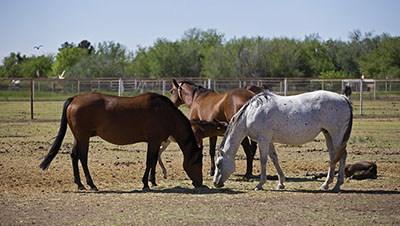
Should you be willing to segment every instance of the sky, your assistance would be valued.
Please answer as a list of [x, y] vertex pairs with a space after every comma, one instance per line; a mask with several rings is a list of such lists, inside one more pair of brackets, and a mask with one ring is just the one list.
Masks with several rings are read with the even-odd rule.
[[[0, 0], [0, 65], [11, 52], [20, 53], [27, 56], [49, 54], [57, 54], [58, 50], [65, 41], [77, 44], [83, 40], [89, 40], [95, 47], [100, 43], [106, 41], [112, 41], [122, 44], [129, 50], [135, 52], [139, 46], [144, 47], [152, 46], [158, 38], [164, 38], [173, 41], [181, 39], [185, 31], [194, 28], [205, 30], [214, 28], [228, 40], [235, 38], [260, 36], [265, 38], [284, 37], [302, 40], [305, 36], [317, 34], [324, 40], [332, 39], [347, 41], [351, 32], [357, 29], [363, 33], [372, 32], [376, 35], [387, 33], [393, 36], [400, 36], [400, 1], [396, 0], [251, 0], [244, 1], [234, 0], [204, 0], [200, 1], [180, 0], [109, 0]], [[43, 45], [38, 51], [33, 47]]]

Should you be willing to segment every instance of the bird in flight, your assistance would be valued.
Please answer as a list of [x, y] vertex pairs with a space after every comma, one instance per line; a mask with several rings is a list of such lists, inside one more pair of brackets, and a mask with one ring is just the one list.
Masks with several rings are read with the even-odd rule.
[[42, 45], [37, 45], [39, 46], [34, 46], [34, 48], [38, 50], [42, 47], [44, 46]]

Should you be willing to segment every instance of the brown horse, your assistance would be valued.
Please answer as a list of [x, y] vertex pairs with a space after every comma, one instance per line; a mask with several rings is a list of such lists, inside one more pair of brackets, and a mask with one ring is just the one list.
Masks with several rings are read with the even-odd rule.
[[[209, 121], [215, 120], [228, 123], [235, 113], [250, 99], [254, 96], [254, 93], [248, 90], [240, 88], [233, 89], [224, 94], [220, 94], [211, 89], [207, 89], [192, 82], [188, 81], [183, 81], [179, 83], [173, 78], [173, 86], [170, 91], [171, 95], [171, 99], [175, 106], [179, 106], [183, 104], [187, 105], [189, 109], [189, 119], [197, 119]], [[252, 164], [256, 148], [256, 143], [254, 142], [250, 143], [247, 137], [241, 142], [247, 158], [247, 167], [245, 177], [249, 179], [252, 175]], [[214, 175], [215, 169], [215, 162], [214, 162], [217, 137], [215, 136], [210, 137], [210, 149], [209, 151], [211, 159], [211, 167], [210, 176]]]
[[[89, 140], [91, 136], [96, 135], [113, 144], [124, 145], [140, 142], [148, 142], [146, 165], [146, 169], [142, 181], [144, 185], [143, 190], [149, 190], [148, 179], [150, 170], [156, 166], [158, 154], [161, 142], [172, 136], [177, 142], [183, 153], [184, 160], [183, 167], [196, 188], [202, 185], [202, 151], [198, 146], [189, 121], [183, 113], [175, 107], [167, 97], [152, 93], [146, 93], [136, 97], [119, 97], [97, 93], [86, 93], [69, 99], [65, 102], [63, 110], [60, 129], [55, 141], [48, 154], [40, 165], [43, 170], [47, 168], [59, 150], [67, 129], [67, 122], [74, 136], [74, 144], [71, 154], [74, 176], [74, 181], [80, 190], [85, 189], [80, 180], [78, 165], [78, 160], [80, 160], [88, 184], [92, 190], [97, 190], [90, 175], [87, 164], [88, 154]], [[155, 170], [151, 172], [155, 174]], [[155, 176], [151, 175], [155, 179]]]
[[[226, 123], [221, 123], [217, 121], [210, 122], [202, 120], [196, 119], [192, 119], [191, 121], [190, 119], [191, 126], [197, 142], [200, 146], [202, 149], [202, 139], [207, 137], [218, 136], [223, 136], [226, 130], [228, 124]], [[158, 156], [158, 162], [161, 168], [163, 173], [164, 179], [168, 178], [167, 177], [166, 169], [161, 158], [161, 155], [172, 141], [177, 142], [172, 138], [170, 137], [169, 139], [163, 142], [162, 142]], [[149, 181], [152, 181], [152, 177], [151, 180]]]

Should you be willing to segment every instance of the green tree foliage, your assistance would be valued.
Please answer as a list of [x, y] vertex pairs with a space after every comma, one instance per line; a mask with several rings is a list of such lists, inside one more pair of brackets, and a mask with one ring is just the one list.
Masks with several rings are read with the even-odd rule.
[[383, 78], [400, 78], [400, 37], [391, 37], [387, 35], [383, 35], [380, 45], [376, 48], [375, 48], [367, 54], [366, 53], [365, 59], [361, 60], [360, 65], [361, 72], [368, 77]]
[[9, 57], [5, 57], [3, 61], [3, 66], [0, 67], [0, 77], [5, 77], [10, 78], [15, 77], [22, 78], [20, 77], [28, 78], [32, 78], [37, 76], [37, 71], [39, 71], [40, 77], [47, 77], [51, 76], [51, 69], [53, 62], [53, 55], [44, 56], [46, 55], [38, 56], [26, 57], [25, 55], [21, 56], [20, 53], [14, 54], [16, 53], [11, 53]]
[[21, 72], [24, 77], [28, 77], [32, 78], [33, 77], [37, 77], [37, 73], [39, 73], [39, 77], [42, 78], [50, 77], [52, 74], [53, 55], [50, 55], [46, 56], [42, 55], [40, 56], [33, 56], [26, 59], [23, 63], [21, 68]]
[[13, 53], [3, 59], [3, 64], [0, 68], [0, 77], [34, 77], [38, 68], [42, 77], [60, 74], [65, 70], [65, 77], [138, 77], [147, 78], [180, 77], [230, 78], [263, 77], [358, 78], [364, 73], [369, 78], [400, 78], [400, 37], [391, 37], [387, 34], [375, 35], [371, 32], [363, 33], [356, 29], [349, 33], [349, 41], [335, 40], [330, 39], [324, 42], [318, 34], [312, 34], [301, 40], [282, 37], [272, 39], [261, 37], [244, 37], [225, 40], [225, 36], [214, 29], [204, 30], [195, 28], [185, 31], [179, 40], [171, 41], [164, 38], [157, 39], [151, 47], [139, 47], [133, 54], [122, 45], [111, 41], [99, 43], [96, 48], [87, 40], [82, 40], [77, 46], [72, 42], [64, 42], [55, 57], [51, 56], [29, 57], [23, 56], [19, 53]]
[[52, 67], [53, 72], [56, 76], [57, 75], [61, 74], [64, 70], [66, 76], [74, 77], [71, 72], [71, 68], [76, 64], [86, 57], [88, 56], [88, 54], [86, 50], [82, 48], [73, 46], [73, 47], [64, 48], [60, 49], [58, 54], [56, 55], [56, 59]]
[[88, 48], [80, 48], [87, 54], [78, 61], [74, 63], [74, 64], [69, 70], [68, 76], [75, 77], [123, 77], [127, 75], [126, 68], [130, 59], [130, 55], [126, 47], [118, 43], [110, 41], [98, 44], [97, 52], [93, 54], [89, 54]]
[[3, 66], [0, 67], [0, 77], [5, 77], [9, 78], [18, 77], [23, 77], [21, 72], [21, 68], [22, 62], [26, 59], [26, 55], [22, 56], [21, 55], [20, 53], [12, 53], [14, 52], [10, 53], [10, 56], [4, 58], [3, 61]]

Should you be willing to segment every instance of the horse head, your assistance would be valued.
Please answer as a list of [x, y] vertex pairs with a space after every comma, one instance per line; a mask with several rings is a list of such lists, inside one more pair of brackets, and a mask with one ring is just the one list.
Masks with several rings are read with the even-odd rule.
[[198, 146], [197, 147], [197, 144], [193, 146], [196, 150], [191, 150], [191, 154], [190, 159], [186, 160], [185, 158], [184, 163], [184, 169], [187, 174], [192, 181], [193, 186], [197, 188], [197, 187], [201, 187], [203, 182], [202, 171], [202, 156], [203, 158], [202, 152], [202, 148]]
[[235, 163], [234, 158], [232, 158], [226, 154], [223, 150], [220, 150], [217, 157], [216, 164], [216, 170], [214, 176], [213, 182], [215, 187], [219, 188], [224, 186], [224, 183], [234, 171], [235, 169]]
[[195, 96], [208, 91], [212, 91], [196, 84], [190, 81], [183, 81], [179, 83], [174, 79], [173, 80], [173, 86], [171, 90], [170, 91], [171, 96], [170, 98], [174, 105], [178, 107], [179, 106], [183, 104], [185, 104], [190, 108], [191, 105], [194, 100]]
[[184, 103], [183, 99], [181, 97], [182, 87], [182, 83], [178, 84], [178, 83], [174, 78], [173, 81], [173, 85], [170, 91], [171, 96], [170, 97], [171, 101], [173, 102], [176, 107], [178, 107]]

